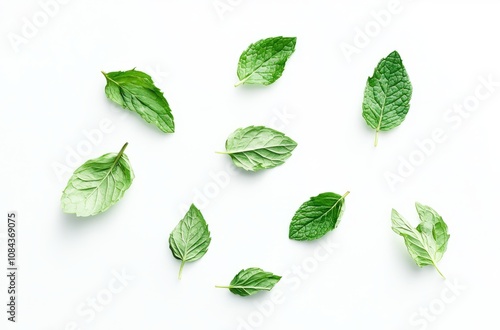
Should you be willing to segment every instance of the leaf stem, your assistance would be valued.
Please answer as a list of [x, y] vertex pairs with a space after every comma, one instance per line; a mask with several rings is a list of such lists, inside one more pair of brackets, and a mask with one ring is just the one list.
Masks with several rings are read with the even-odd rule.
[[105, 76], [106, 80], [110, 81], [112, 82], [118, 86], [120, 86], [120, 84], [116, 81], [112, 79], [108, 76], [108, 74], [103, 71], [100, 72]]
[[126, 142], [123, 146], [119, 152], [117, 156], [118, 158], [121, 157], [125, 150], [128, 145], [128, 142]]
[[435, 263], [433, 264], [435, 268], [440, 275], [443, 279], [447, 279], [446, 278], [440, 270]]
[[186, 261], [182, 260], [178, 275], [178, 279], [181, 280], [182, 276], [182, 272], [185, 264], [185, 262]]
[[378, 144], [378, 136], [379, 130], [376, 130], [374, 145], [376, 148]]
[[249, 79], [250, 75], [249, 76], [241, 80], [234, 85], [234, 87], [237, 87], [243, 84]]
[[216, 285], [215, 288], [232, 289], [231, 288], [233, 287], [229, 286], [222, 286]]
[[339, 199], [345, 199], [345, 197], [347, 197], [350, 193], [350, 191], [348, 191]]
[[219, 154], [230, 154], [230, 152], [224, 151], [217, 151], [214, 153]]
[[111, 170], [109, 171], [113, 171], [112, 170], [116, 165], [121, 158], [125, 150], [128, 145], [128, 142], [126, 142], [121, 149], [117, 155], [111, 167]]
[[351, 193], [348, 190], [346, 193], [337, 200], [330, 210], [336, 207], [338, 203], [339, 203], [343, 200], [345, 200], [345, 197]]

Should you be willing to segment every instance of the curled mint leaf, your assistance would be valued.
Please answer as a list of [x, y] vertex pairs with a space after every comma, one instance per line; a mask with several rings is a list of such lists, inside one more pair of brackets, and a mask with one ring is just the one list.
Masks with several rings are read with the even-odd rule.
[[110, 100], [127, 109], [137, 113], [147, 122], [153, 124], [165, 133], [173, 133], [175, 130], [174, 119], [169, 105], [162, 92], [154, 85], [153, 81], [149, 75], [143, 72], [133, 69], [128, 71], [122, 71], [106, 73], [102, 72], [106, 79], [107, 83], [105, 90], [106, 95]]
[[447, 248], [447, 244], [449, 239], [448, 228], [440, 215], [431, 207], [416, 203], [416, 207], [421, 223], [414, 229], [396, 210], [392, 209], [392, 228], [394, 232], [403, 237], [409, 253], [419, 267], [431, 265], [435, 267], [439, 274], [444, 278], [444, 276], [437, 266]]

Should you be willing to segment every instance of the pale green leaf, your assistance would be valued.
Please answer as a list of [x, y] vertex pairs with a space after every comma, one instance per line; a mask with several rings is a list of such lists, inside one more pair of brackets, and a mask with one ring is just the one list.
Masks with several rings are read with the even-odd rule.
[[63, 192], [61, 199], [62, 210], [67, 213], [72, 213], [83, 217], [95, 215], [105, 211], [120, 200], [133, 181], [134, 175], [127, 156], [123, 153], [127, 145], [127, 142], [118, 154], [114, 153], [109, 153], [95, 159], [89, 160], [76, 169]]
[[243, 84], [254, 84], [269, 85], [273, 83], [282, 76], [287, 61], [293, 53], [295, 49], [296, 41], [296, 37], [282, 37], [281, 36], [261, 40], [251, 45], [241, 54], [238, 65], [237, 74], [240, 81], [235, 86]]
[[257, 171], [259, 170], [273, 168], [282, 164], [290, 157], [292, 152], [298, 144], [284, 134], [273, 129], [261, 126], [252, 126], [238, 129], [227, 138], [226, 145], [226, 151], [221, 153], [229, 155], [235, 165], [248, 171]]
[[200, 210], [193, 205], [192, 205], [184, 217], [173, 230], [169, 238], [169, 247], [175, 258], [181, 260], [181, 265], [178, 277], [181, 278], [183, 268], [186, 262], [192, 262], [198, 260], [204, 256], [208, 249], [211, 239], [207, 224]]
[[234, 277], [229, 286], [215, 286], [218, 288], [227, 288], [234, 294], [242, 296], [249, 296], [257, 293], [260, 291], [270, 291], [281, 278], [281, 276], [276, 275], [269, 272], [266, 272], [259, 268], [249, 268], [245, 270], [242, 270]]
[[414, 229], [396, 210], [392, 209], [392, 227], [393, 231], [403, 237], [409, 253], [419, 267], [431, 265], [435, 267], [439, 274], [444, 277], [437, 266], [447, 248], [447, 244], [449, 239], [448, 228], [440, 215], [436, 211], [429, 207], [416, 203], [416, 208], [421, 221], [419, 225]]

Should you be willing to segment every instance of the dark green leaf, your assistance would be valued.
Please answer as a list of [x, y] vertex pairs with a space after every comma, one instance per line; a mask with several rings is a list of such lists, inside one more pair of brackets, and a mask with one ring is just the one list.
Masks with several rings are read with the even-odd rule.
[[363, 109], [363, 116], [367, 124], [372, 128], [376, 130], [375, 147], [378, 143], [378, 131], [387, 131], [398, 126], [403, 122], [410, 107], [409, 103], [412, 95], [412, 87], [405, 68], [398, 52], [394, 51], [388, 56], [380, 61], [374, 72], [373, 76], [368, 78], [364, 94]]
[[127, 109], [137, 113], [147, 122], [155, 125], [161, 130], [166, 133], [173, 133], [175, 130], [174, 120], [168, 103], [163, 94], [154, 84], [150, 76], [143, 72], [134, 69], [122, 72], [123, 71], [103, 73], [107, 81], [105, 89], [106, 96], [112, 101]]
[[327, 192], [319, 195], [302, 204], [292, 219], [289, 230], [289, 238], [297, 241], [314, 240], [320, 238], [337, 227], [340, 221], [343, 211], [345, 203], [345, 197], [350, 193], [348, 192], [342, 196], [331, 192]]

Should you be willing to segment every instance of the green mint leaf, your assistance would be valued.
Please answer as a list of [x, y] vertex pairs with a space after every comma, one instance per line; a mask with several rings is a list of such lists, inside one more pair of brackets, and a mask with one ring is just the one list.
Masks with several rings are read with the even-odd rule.
[[255, 171], [272, 168], [281, 165], [291, 156], [291, 152], [295, 149], [297, 143], [282, 133], [270, 128], [259, 126], [250, 126], [246, 128], [239, 128], [229, 136], [226, 142], [226, 151], [220, 153], [229, 155], [232, 159], [235, 165], [248, 171]]
[[186, 262], [192, 262], [198, 260], [204, 256], [208, 249], [211, 239], [207, 224], [201, 212], [192, 204], [190, 208], [184, 217], [174, 229], [170, 235], [169, 240], [169, 245], [173, 255], [176, 259], [181, 260], [181, 264], [178, 276], [179, 279], [181, 279], [183, 268]]
[[392, 228], [394, 232], [403, 237], [409, 253], [419, 267], [430, 265], [434, 266], [440, 275], [445, 278], [437, 266], [447, 248], [447, 244], [449, 239], [448, 228], [440, 215], [436, 211], [429, 207], [416, 203], [416, 208], [420, 218], [420, 224], [414, 229], [396, 210], [392, 209]]
[[308, 241], [318, 239], [322, 237], [329, 232], [336, 228], [340, 222], [340, 219], [343, 213], [345, 202], [345, 198], [350, 192], [345, 193], [343, 196], [331, 192], [327, 192], [319, 195], [302, 204], [292, 219], [289, 229], [289, 238], [298, 241]]
[[175, 130], [174, 119], [167, 101], [160, 90], [154, 85], [153, 81], [149, 75], [143, 72], [134, 69], [127, 71], [123, 71], [104, 73], [107, 83], [105, 89], [106, 96], [111, 100], [124, 108], [137, 113], [147, 122], [155, 125], [162, 131], [166, 133], [173, 133]]
[[216, 288], [227, 288], [234, 294], [242, 296], [249, 296], [257, 293], [260, 291], [270, 291], [281, 278], [281, 276], [275, 275], [269, 272], [266, 272], [259, 268], [249, 268], [241, 271], [234, 277], [229, 286], [216, 286]]
[[105, 211], [120, 200], [123, 196], [125, 192], [131, 185], [134, 178], [134, 174], [127, 156], [123, 153], [128, 144], [127, 142], [118, 153], [109, 153], [95, 159], [89, 160], [76, 169], [63, 192], [61, 199], [61, 204], [62, 208], [65, 213], [72, 213], [82, 217], [91, 216]]
[[375, 147], [378, 143], [378, 135], [379, 131], [387, 131], [400, 125], [404, 120], [409, 110], [412, 93], [412, 86], [400, 56], [397, 51], [395, 51], [380, 61], [375, 69], [373, 76], [368, 78], [365, 89], [363, 104], [363, 116], [367, 124], [372, 128], [376, 130], [375, 141]]
[[296, 41], [296, 37], [280, 37], [282, 36], [260, 40], [252, 44], [241, 54], [238, 65], [237, 74], [240, 81], [234, 85], [237, 86], [244, 84], [253, 84], [270, 85], [280, 78], [284, 70], [286, 62], [293, 53], [295, 49]]

